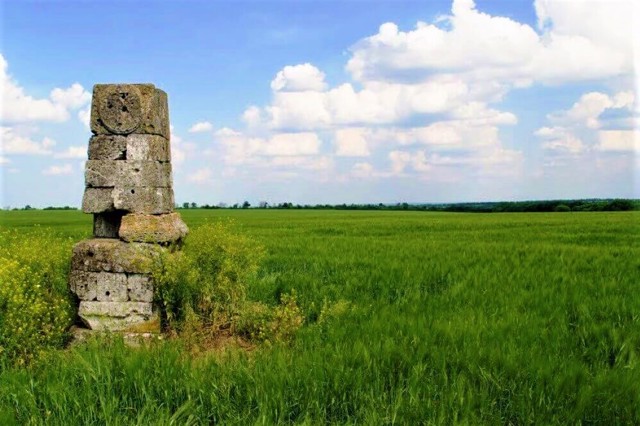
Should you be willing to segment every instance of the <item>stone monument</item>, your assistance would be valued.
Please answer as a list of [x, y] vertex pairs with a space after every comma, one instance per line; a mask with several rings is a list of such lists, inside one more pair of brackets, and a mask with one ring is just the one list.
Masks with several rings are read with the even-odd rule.
[[174, 200], [170, 151], [170, 133], [167, 94], [151, 84], [98, 84], [94, 86], [91, 110], [91, 131], [85, 173], [85, 190], [82, 205], [83, 212], [93, 214], [93, 238], [79, 242], [74, 246], [69, 281], [70, 289], [79, 299], [79, 317], [88, 328], [95, 330], [116, 330], [159, 329], [158, 315], [153, 306], [154, 288], [151, 273], [155, 261], [170, 247], [177, 247], [188, 231], [179, 214], [174, 212]]

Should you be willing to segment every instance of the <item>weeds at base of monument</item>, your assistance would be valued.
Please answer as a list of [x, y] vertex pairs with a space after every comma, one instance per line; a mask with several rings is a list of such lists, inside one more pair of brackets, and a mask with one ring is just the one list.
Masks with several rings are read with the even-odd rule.
[[180, 336], [189, 345], [195, 347], [217, 346], [218, 340], [232, 337], [240, 339], [249, 344], [258, 343], [287, 343], [304, 323], [304, 315], [298, 304], [295, 293], [283, 294], [279, 304], [272, 306], [247, 299], [248, 286], [254, 285], [261, 279], [258, 273], [265, 251], [261, 245], [247, 236], [234, 232], [232, 223], [215, 222], [200, 226], [191, 232], [181, 251], [165, 252], [153, 273], [153, 279], [156, 285], [156, 299], [161, 308], [163, 329], [170, 334]]

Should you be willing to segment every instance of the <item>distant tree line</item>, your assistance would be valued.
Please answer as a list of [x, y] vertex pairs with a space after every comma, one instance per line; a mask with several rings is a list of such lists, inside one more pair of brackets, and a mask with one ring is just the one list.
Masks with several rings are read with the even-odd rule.
[[[35, 210], [40, 210], [28, 204], [23, 207], [12, 207], [8, 206], [3, 208], [0, 208], [0, 210], [22, 211]], [[78, 208], [77, 207], [65, 206], [48, 206], [41, 209], [44, 210], [78, 210]]]
[[46, 207], [42, 210], [78, 210], [78, 208], [69, 206], [49, 206], [47, 207]]
[[447, 204], [409, 203], [405, 202], [390, 204], [381, 203], [373, 204], [297, 204], [286, 202], [270, 204], [262, 200], [257, 206], [253, 206], [247, 201], [230, 205], [223, 203], [212, 205], [207, 204], [199, 205], [194, 202], [185, 202], [180, 207], [184, 209], [296, 209], [323, 210], [348, 210], [429, 211], [483, 213], [506, 212], [549, 212], [594, 211], [621, 211], [640, 210], [640, 200], [624, 199], [584, 199], [580, 200], [550, 200], [502, 202], [455, 203]]
[[[640, 200], [634, 199], [583, 199], [579, 200], [552, 200], [501, 202], [443, 203], [439, 204], [417, 203], [409, 203], [405, 202], [389, 204], [382, 203], [358, 204], [295, 204], [291, 202], [285, 202], [271, 204], [265, 201], [260, 201], [257, 206], [252, 206], [250, 202], [246, 201], [229, 205], [225, 203], [199, 205], [194, 202], [185, 202], [180, 205], [176, 205], [177, 208], [186, 209], [294, 209], [321, 210], [346, 210], [433, 211], [469, 213], [522, 212], [558, 212], [601, 211], [623, 211], [640, 210]], [[78, 210], [78, 208], [69, 206], [48, 206], [41, 210]], [[0, 210], [37, 210], [28, 204], [23, 207], [6, 207]]]
[[230, 206], [225, 203], [219, 203], [216, 205], [211, 205], [207, 204], [199, 205], [194, 202], [185, 202], [180, 206], [176, 205], [177, 208], [188, 209], [239, 209], [237, 208], [247, 209], [251, 207], [251, 205], [248, 201], [244, 201], [244, 203], [240, 204], [236, 203]]

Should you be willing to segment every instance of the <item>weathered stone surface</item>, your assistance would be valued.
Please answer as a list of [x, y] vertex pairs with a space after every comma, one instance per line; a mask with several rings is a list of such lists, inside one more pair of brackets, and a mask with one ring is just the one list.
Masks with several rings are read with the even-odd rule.
[[129, 242], [170, 243], [179, 241], [187, 235], [188, 229], [178, 213], [174, 213], [159, 215], [151, 215], [134, 213], [123, 216], [119, 232], [119, 237], [123, 240]]
[[152, 302], [154, 294], [153, 280], [150, 276], [141, 274], [129, 274], [127, 278], [127, 284], [128, 300], [142, 302]]
[[172, 187], [172, 175], [171, 164], [166, 162], [150, 161], [127, 160], [125, 161], [117, 161], [117, 175], [115, 179], [117, 186], [124, 187], [151, 187], [155, 188], [168, 187]]
[[116, 160], [88, 160], [85, 164], [85, 183], [86, 187], [96, 188], [97, 187], [103, 187], [114, 188], [118, 179], [118, 172], [119, 168], [118, 165], [124, 161]]
[[80, 300], [89, 301], [122, 302], [128, 301], [128, 278], [126, 274], [122, 273], [98, 272], [92, 272], [72, 270], [70, 277], [70, 289], [77, 295]]
[[118, 317], [124, 317], [132, 313], [137, 313], [148, 316], [152, 315], [152, 304], [145, 302], [113, 302], [99, 303], [86, 301], [80, 305], [80, 311], [85, 314]]
[[111, 239], [87, 239], [78, 243], [73, 247], [72, 264], [72, 270], [95, 272], [107, 272], [150, 273], [153, 267], [154, 263], [158, 258], [163, 250], [163, 248], [157, 245], [142, 243], [127, 243], [119, 240]]
[[127, 137], [119, 135], [94, 135], [89, 139], [88, 158], [90, 160], [122, 160], [126, 158], [127, 144], [128, 142]]
[[70, 291], [76, 295], [81, 300], [90, 301], [97, 300], [97, 296], [96, 292], [97, 288], [97, 279], [98, 273], [76, 270], [71, 270], [69, 277], [69, 285]]
[[[173, 213], [175, 203], [172, 182], [169, 117], [167, 95], [152, 84], [100, 84], [94, 86], [90, 125], [94, 136], [90, 139], [85, 174], [86, 187], [83, 199], [83, 211], [94, 214], [94, 238], [74, 245], [69, 283], [70, 288], [80, 299], [79, 317], [91, 329], [139, 333], [158, 332], [160, 321], [153, 309], [154, 289], [151, 271], [165, 249], [160, 245], [181, 240], [188, 230], [178, 214]], [[127, 218], [123, 229], [122, 223], [125, 214]]]
[[126, 137], [126, 160], [155, 161], [169, 162], [171, 158], [169, 140], [161, 136], [156, 135], [132, 134]]
[[82, 301], [92, 301], [123, 302], [127, 301], [138, 302], [152, 302], [154, 294], [153, 280], [150, 275], [142, 274], [133, 274], [102, 272], [93, 272], [77, 270], [72, 270], [69, 277], [69, 286], [71, 291]]
[[131, 160], [87, 160], [85, 167], [85, 182], [87, 187], [113, 187], [117, 186], [124, 187], [168, 187], [172, 186], [172, 175], [171, 164], [167, 162]]
[[88, 160], [130, 160], [153, 161], [169, 162], [171, 158], [169, 140], [160, 135], [142, 134], [116, 135], [110, 134], [102, 134], [92, 136], [89, 141]]
[[124, 330], [130, 327], [155, 320], [156, 315], [153, 311], [152, 303], [142, 302], [107, 302], [81, 301], [78, 313], [80, 317], [87, 326], [93, 330]]
[[82, 209], [84, 213], [99, 213], [114, 211], [113, 193], [113, 188], [86, 188], [83, 196]]
[[151, 134], [160, 135], [168, 139], [170, 138], [168, 107], [168, 102], [166, 93], [151, 84], [95, 84], [93, 91], [93, 96], [91, 112], [91, 131], [95, 134], [118, 134], [123, 135], [132, 133], [141, 134]]
[[126, 188], [115, 188], [113, 192], [113, 202], [116, 209], [134, 213], [141, 213], [156, 214], [171, 213], [174, 209], [174, 196], [172, 188], [130, 187]]
[[141, 128], [145, 131], [140, 131], [136, 133], [151, 134], [157, 134], [162, 136], [169, 140], [170, 138], [170, 125], [168, 107], [168, 98], [167, 93], [159, 89], [155, 89], [155, 95], [151, 100], [149, 107], [144, 109], [143, 122]]
[[97, 238], [118, 238], [119, 229], [123, 213], [122, 212], [115, 211], [113, 212], [93, 214], [93, 236]]

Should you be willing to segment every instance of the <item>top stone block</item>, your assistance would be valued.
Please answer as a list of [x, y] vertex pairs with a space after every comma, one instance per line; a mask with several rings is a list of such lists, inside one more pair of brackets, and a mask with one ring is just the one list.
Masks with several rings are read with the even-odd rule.
[[168, 141], [170, 135], [168, 108], [168, 100], [165, 92], [157, 88], [152, 84], [96, 84], [93, 89], [93, 95], [91, 109], [91, 131], [95, 134], [114, 134], [118, 135], [137, 134], [148, 134], [164, 136]]

